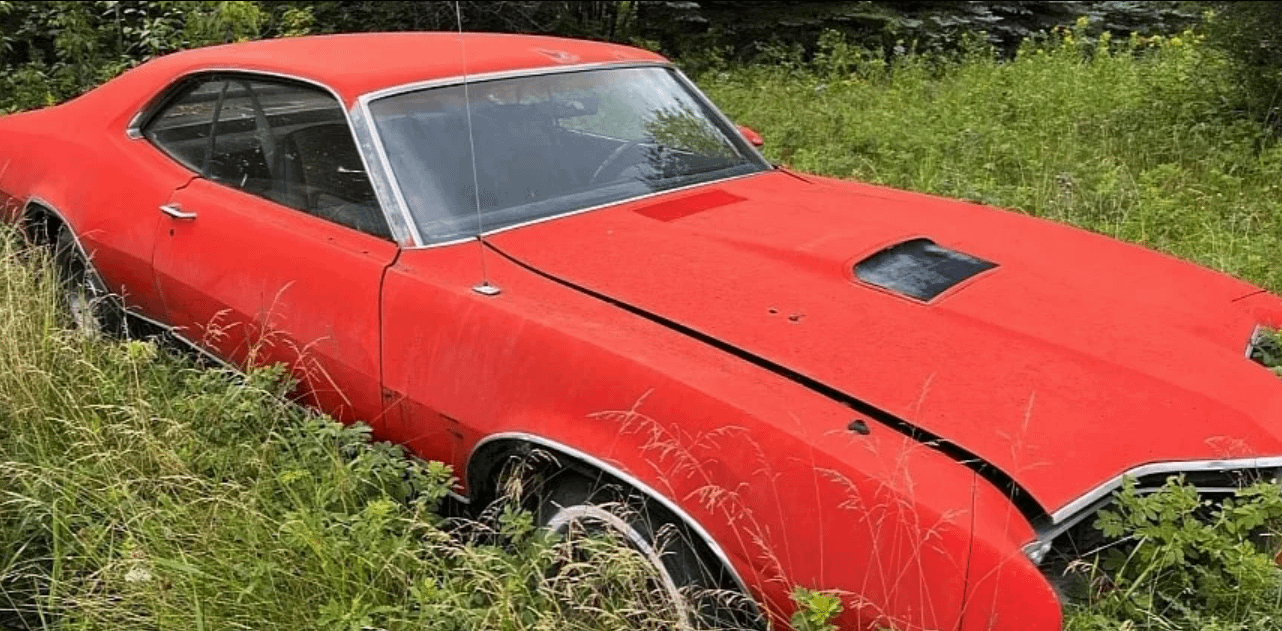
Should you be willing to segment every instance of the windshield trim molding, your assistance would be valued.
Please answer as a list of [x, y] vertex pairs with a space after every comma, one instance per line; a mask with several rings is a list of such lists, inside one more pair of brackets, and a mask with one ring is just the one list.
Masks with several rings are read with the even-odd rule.
[[650, 61], [620, 61], [618, 62], [599, 62], [559, 66], [548, 66], [491, 72], [465, 76], [461, 75], [409, 83], [383, 88], [360, 95], [356, 100], [357, 106], [367, 107], [370, 102], [388, 97], [422, 90], [456, 85], [480, 83], [488, 81], [544, 75], [568, 73], [604, 69], [616, 69], [636, 67], [663, 67], [675, 69], [674, 65], [668, 62]]

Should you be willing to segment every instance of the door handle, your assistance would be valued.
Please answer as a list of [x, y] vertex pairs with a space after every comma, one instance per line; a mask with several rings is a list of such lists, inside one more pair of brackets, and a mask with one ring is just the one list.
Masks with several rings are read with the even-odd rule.
[[185, 220], [192, 220], [196, 218], [197, 214], [193, 212], [184, 212], [179, 204], [166, 204], [159, 207], [160, 211], [167, 215], [176, 219]]

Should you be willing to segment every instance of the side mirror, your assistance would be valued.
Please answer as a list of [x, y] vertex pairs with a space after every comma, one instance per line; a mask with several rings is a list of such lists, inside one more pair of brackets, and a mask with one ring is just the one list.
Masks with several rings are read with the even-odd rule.
[[742, 125], [738, 125], [737, 128], [741, 136], [754, 147], [761, 148], [764, 144], [764, 140], [757, 132], [746, 126]]

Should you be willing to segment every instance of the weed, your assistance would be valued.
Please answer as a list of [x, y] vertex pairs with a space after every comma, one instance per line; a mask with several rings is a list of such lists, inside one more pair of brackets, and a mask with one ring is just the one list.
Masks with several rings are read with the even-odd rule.
[[798, 587], [793, 590], [791, 596], [798, 608], [790, 620], [792, 627], [797, 631], [837, 631], [838, 627], [832, 623], [842, 610], [841, 599], [837, 596], [819, 591]]

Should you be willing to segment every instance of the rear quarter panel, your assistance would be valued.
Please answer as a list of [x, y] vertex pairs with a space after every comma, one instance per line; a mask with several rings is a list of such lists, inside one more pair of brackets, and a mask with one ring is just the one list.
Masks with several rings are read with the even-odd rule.
[[130, 307], [154, 318], [164, 315], [149, 270], [159, 205], [166, 201], [173, 190], [189, 181], [194, 175], [146, 141], [127, 138], [125, 130], [131, 117], [164, 85], [164, 76], [137, 70], [62, 105], [0, 118], [0, 189], [5, 197], [6, 219], [12, 222], [27, 203], [37, 202], [54, 210], [71, 228], [111, 290], [125, 297]]

